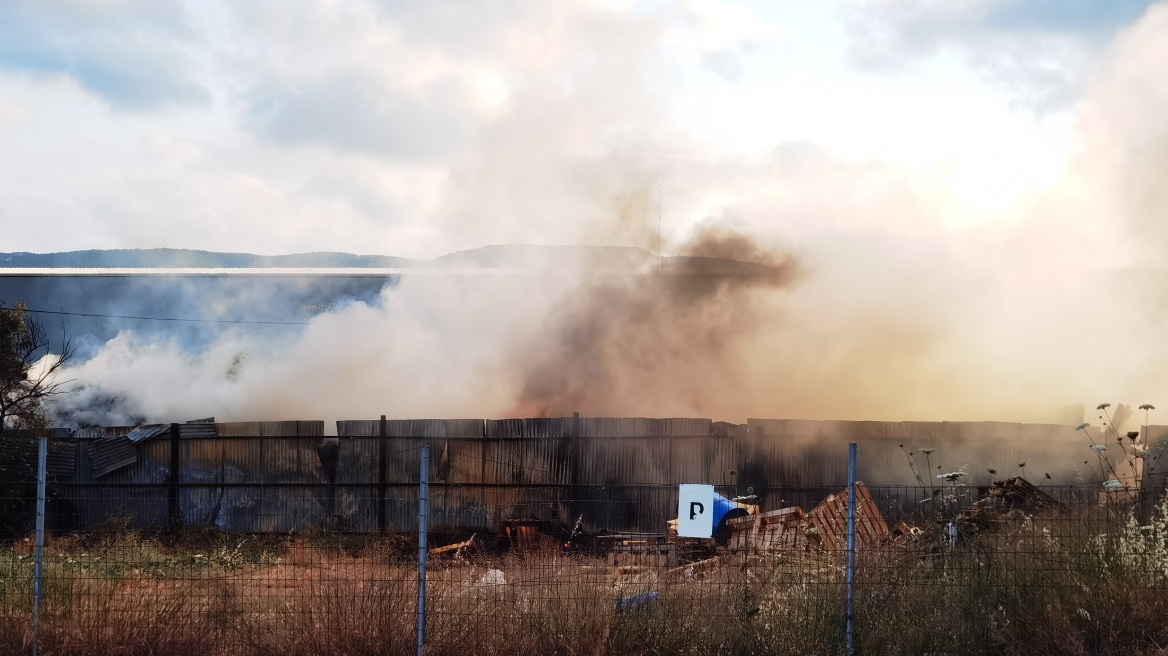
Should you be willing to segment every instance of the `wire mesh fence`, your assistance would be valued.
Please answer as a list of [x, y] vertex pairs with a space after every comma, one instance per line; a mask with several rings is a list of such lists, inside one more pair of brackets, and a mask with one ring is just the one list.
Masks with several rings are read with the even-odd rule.
[[[427, 654], [842, 654], [846, 652], [846, 511], [850, 502], [856, 509], [854, 600], [856, 654], [1071, 653], [1164, 653], [1168, 632], [1168, 504], [1138, 485], [1109, 491], [1097, 483], [1068, 486], [1034, 485], [1021, 478], [976, 481], [964, 476], [917, 486], [858, 486], [854, 501], [841, 480], [838, 486], [773, 488], [762, 501], [745, 490], [718, 486], [720, 512], [711, 539], [679, 538], [669, 523], [646, 519], [677, 516], [678, 488], [662, 484], [530, 484], [520, 487], [467, 486], [434, 481], [429, 484], [424, 632]], [[416, 654], [419, 577], [418, 482], [391, 474], [384, 486], [343, 480], [291, 483], [282, 475], [321, 470], [321, 461], [272, 468], [263, 484], [189, 472], [177, 498], [172, 492], [179, 483], [160, 474], [160, 483], [94, 485], [49, 481], [38, 649], [43, 654]], [[35, 471], [7, 467], [1, 505], [5, 544], [0, 552], [0, 653], [31, 653], [34, 573]], [[422, 446], [369, 452], [338, 468], [421, 461]], [[466, 454], [432, 455], [435, 465], [464, 469], [515, 466]], [[230, 498], [235, 518], [204, 511]], [[391, 518], [381, 531], [363, 529], [379, 515]], [[527, 466], [521, 480], [540, 481], [539, 466]], [[108, 511], [104, 517], [78, 511], [79, 502]]]

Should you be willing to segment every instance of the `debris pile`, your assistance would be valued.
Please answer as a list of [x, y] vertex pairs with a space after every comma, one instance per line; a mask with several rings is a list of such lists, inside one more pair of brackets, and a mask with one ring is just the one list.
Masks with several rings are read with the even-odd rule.
[[[588, 534], [580, 530], [582, 517], [574, 528], [535, 519], [511, 519], [502, 521], [498, 541], [505, 550], [525, 552], [547, 549], [580, 551], [586, 545], [596, 552], [608, 554], [608, 566], [631, 573], [662, 567], [684, 570], [696, 562], [715, 562], [725, 552], [758, 555], [795, 551], [842, 552], [847, 548], [849, 494], [847, 489], [829, 495], [809, 512], [798, 506], [762, 512], [760, 506], [715, 496], [713, 538], [679, 538], [676, 519], [668, 521], [665, 533]], [[1065, 509], [1065, 505], [1020, 476], [979, 487], [977, 502], [934, 526], [916, 527], [902, 520], [891, 530], [869, 489], [861, 482], [856, 482], [855, 548], [863, 549], [879, 543], [906, 545], [946, 533], [952, 546], [960, 535], [994, 529], [998, 524], [1023, 513], [1047, 509]], [[440, 548], [433, 553], [457, 553], [470, 546], [470, 540]]]
[[1022, 477], [1015, 477], [1000, 481], [994, 481], [989, 486], [978, 486], [978, 499], [971, 507], [961, 511], [956, 518], [956, 523], [965, 527], [967, 531], [980, 532], [991, 530], [1006, 520], [1019, 516], [1024, 516], [1025, 512], [1033, 512], [1050, 509], [1065, 510], [1065, 505]]
[[541, 551], [589, 551], [597, 537], [582, 530], [582, 515], [571, 529], [558, 522], [533, 518], [505, 519], [501, 521], [497, 539], [498, 550], [526, 553]]
[[[763, 553], [780, 550], [816, 550], [833, 551], [846, 549], [848, 493], [846, 489], [837, 495], [830, 495], [809, 513], [796, 506], [733, 519], [727, 522], [732, 535], [730, 544], [731, 550], [752, 553]], [[856, 548], [869, 545], [891, 533], [866, 486], [858, 482], [856, 486]]]
[[1021, 477], [1016, 477], [994, 482], [989, 486], [978, 486], [978, 500], [974, 506], [984, 510], [999, 510], [1008, 511], [1012, 509], [1018, 509], [1035, 510], [1049, 508], [1064, 508], [1064, 504], [1047, 494], [1033, 484]]

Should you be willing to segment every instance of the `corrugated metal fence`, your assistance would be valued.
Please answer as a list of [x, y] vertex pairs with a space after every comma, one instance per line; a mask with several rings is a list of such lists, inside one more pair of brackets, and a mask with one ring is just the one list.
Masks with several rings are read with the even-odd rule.
[[[337, 532], [411, 531], [416, 528], [419, 446], [431, 447], [431, 526], [437, 530], [496, 530], [501, 519], [532, 517], [571, 525], [581, 516], [587, 530], [660, 532], [674, 513], [678, 483], [710, 483], [727, 496], [754, 495], [763, 509], [792, 504], [811, 506], [823, 498], [825, 488], [842, 487], [846, 479], [846, 443], [856, 441], [863, 451], [859, 477], [871, 485], [914, 485], [906, 451], [932, 447], [928, 466], [947, 471], [965, 467], [976, 481], [991, 469], [1000, 477], [1022, 474], [1039, 481], [1048, 473], [1055, 482], [1076, 482], [1080, 454], [1090, 442], [1073, 427], [992, 422], [860, 422], [751, 419], [744, 426], [691, 418], [568, 418], [481, 420], [362, 420], [337, 422], [337, 437], [325, 437], [323, 421], [201, 423], [81, 430], [64, 440], [77, 443], [74, 475], [65, 492], [67, 510], [54, 519], [59, 528], [90, 525], [120, 516], [137, 526], [187, 525], [235, 531], [279, 533], [318, 528]], [[1152, 448], [1168, 440], [1168, 427], [1152, 426]], [[898, 515], [897, 501], [876, 499], [890, 519]]]

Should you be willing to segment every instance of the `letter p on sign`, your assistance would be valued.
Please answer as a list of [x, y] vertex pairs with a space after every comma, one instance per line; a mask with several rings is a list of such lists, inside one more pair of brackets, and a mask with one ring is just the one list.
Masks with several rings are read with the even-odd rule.
[[682, 484], [680, 487], [678, 513], [678, 533], [679, 537], [704, 538], [710, 538], [713, 532], [714, 496], [714, 489], [713, 485], [691, 484]]

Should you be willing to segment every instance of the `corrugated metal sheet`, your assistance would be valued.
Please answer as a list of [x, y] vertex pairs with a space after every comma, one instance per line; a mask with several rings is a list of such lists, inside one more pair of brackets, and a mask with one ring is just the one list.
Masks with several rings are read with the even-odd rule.
[[54, 441], [50, 440], [46, 464], [47, 472], [51, 480], [59, 482], [71, 482], [75, 474], [78, 444], [73, 442]]
[[[4, 448], [8, 451], [9, 461], [31, 476], [36, 476], [39, 450], [39, 436], [22, 430], [7, 429], [4, 433]], [[46, 468], [49, 480], [53, 482], [70, 482], [73, 478], [77, 448], [77, 442], [49, 439]]]
[[235, 422], [226, 422], [216, 424], [217, 435], [221, 437], [320, 437], [324, 435], [324, 421], [308, 421], [298, 420], [296, 421]]
[[170, 424], [153, 424], [136, 427], [126, 436], [131, 442], [136, 444], [143, 441], [155, 438], [170, 432]]
[[100, 478], [118, 469], [137, 463], [137, 453], [132, 442], [125, 436], [116, 436], [96, 440], [89, 444], [88, 453], [91, 462], [93, 478]]
[[215, 424], [198, 423], [188, 423], [178, 425], [179, 437], [184, 439], [199, 438], [213, 438], [218, 436], [217, 427]]
[[136, 428], [135, 426], [117, 426], [115, 427], [94, 427], [80, 428], [73, 431], [70, 437], [74, 439], [100, 439], [108, 437], [126, 435]]
[[337, 434], [341, 437], [368, 436], [374, 436], [378, 435], [380, 420], [340, 420], [336, 422], [337, 426]]
[[[675, 512], [677, 483], [712, 483], [727, 497], [754, 492], [763, 508], [778, 508], [781, 500], [811, 507], [846, 482], [846, 443], [861, 443], [860, 474], [878, 496], [887, 494], [883, 485], [914, 484], [904, 451], [934, 446], [929, 466], [952, 470], [968, 464], [971, 472], [990, 466], [1009, 476], [1021, 461], [1036, 472], [1066, 461], [1066, 445], [1085, 438], [1070, 427], [981, 422], [872, 422], [751, 419], [745, 426], [702, 419], [590, 418], [565, 417], [516, 420], [387, 420], [386, 425], [386, 517], [389, 527], [416, 527], [415, 500], [420, 445], [430, 445], [434, 527], [492, 529], [500, 519], [532, 516], [571, 523], [582, 514], [589, 529], [662, 531], [661, 523]], [[251, 530], [296, 530], [300, 526], [344, 527], [348, 530], [375, 530], [378, 526], [380, 420], [337, 421], [338, 438], [323, 438], [323, 422], [234, 422], [215, 425], [218, 436], [182, 440], [180, 480], [201, 486], [181, 489], [181, 507], [188, 523]], [[137, 462], [100, 476], [101, 481], [163, 483], [169, 474], [169, 439], [147, 439], [137, 444]], [[140, 499], [128, 505], [87, 500], [88, 513], [105, 515], [119, 507], [139, 507], [145, 516], [157, 517], [153, 501]], [[76, 468], [77, 483], [95, 480], [90, 449], [97, 441], [84, 439]], [[335, 444], [336, 480], [320, 458]], [[307, 483], [311, 488], [257, 487], [269, 483]], [[891, 496], [876, 499], [881, 508], [903, 501]], [[165, 497], [165, 487], [153, 488]]]

